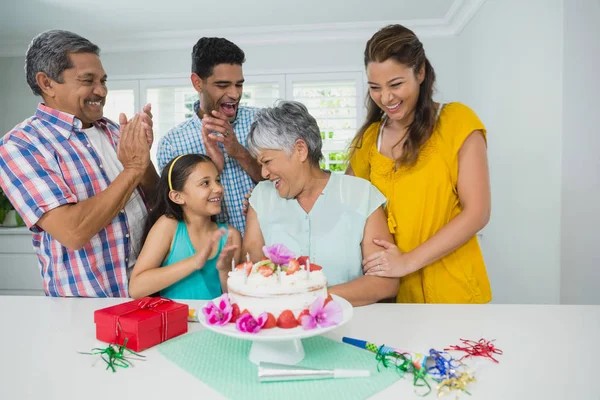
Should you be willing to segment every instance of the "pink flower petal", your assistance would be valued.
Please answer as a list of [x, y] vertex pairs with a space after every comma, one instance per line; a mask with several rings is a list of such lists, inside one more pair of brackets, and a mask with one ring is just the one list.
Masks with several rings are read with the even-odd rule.
[[323, 297], [319, 296], [311, 305], [309, 308], [309, 312], [312, 317], [314, 318], [320, 313], [323, 308], [323, 307], [325, 300]]
[[283, 265], [287, 264], [291, 258], [294, 258], [295, 254], [284, 245], [282, 244], [275, 244], [270, 246], [263, 246], [262, 250], [265, 256], [270, 259], [273, 263]]
[[232, 306], [228, 303], [222, 300], [219, 303], [218, 308], [224, 313], [228, 313], [232, 311]]
[[218, 323], [218, 319], [216, 314], [212, 314], [208, 316], [207, 321], [210, 325], [214, 325]]
[[213, 311], [216, 307], [212, 301], [209, 301], [202, 309], [203, 313], [208, 317]]
[[225, 325], [231, 320], [232, 316], [232, 307], [228, 302], [228, 298], [224, 298], [223, 296], [218, 300], [219, 306], [216, 305], [211, 301], [208, 302], [205, 307], [202, 308], [202, 311], [206, 318], [207, 323], [211, 325]]
[[236, 327], [239, 331], [243, 332], [247, 332], [247, 324], [248, 320], [254, 318], [249, 314], [242, 314], [236, 321]]
[[219, 325], [226, 325], [231, 320], [232, 316], [232, 312], [228, 312], [230, 313], [223, 313], [219, 322]]
[[219, 297], [218, 306], [223, 312], [228, 312], [229, 309], [230, 311], [232, 307], [227, 293], [224, 293], [223, 295]]
[[305, 314], [301, 316], [300, 321], [301, 324], [304, 329], [307, 330], [315, 329], [317, 326], [316, 319], [311, 315], [309, 315]]
[[321, 310], [321, 317], [319, 323], [320, 327], [327, 327], [337, 325], [342, 321], [343, 317], [343, 312], [341, 307], [337, 302], [331, 301]]
[[239, 331], [247, 333], [255, 333], [259, 332], [266, 322], [268, 314], [264, 313], [259, 316], [258, 320], [254, 318], [251, 314], [245, 314], [236, 320], [236, 326]]
[[264, 327], [264, 326], [266, 323], [268, 318], [268, 314], [267, 313], [263, 313], [261, 314], [260, 314], [257, 320], [257, 323], [260, 328]]

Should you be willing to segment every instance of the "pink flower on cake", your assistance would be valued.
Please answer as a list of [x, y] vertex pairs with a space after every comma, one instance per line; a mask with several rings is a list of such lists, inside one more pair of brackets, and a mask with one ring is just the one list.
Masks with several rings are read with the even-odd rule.
[[268, 317], [267, 313], [261, 313], [256, 320], [250, 313], [245, 313], [240, 316], [236, 321], [236, 326], [239, 331], [253, 334], [259, 332], [266, 322]]
[[305, 330], [314, 329], [318, 327], [323, 328], [338, 325], [342, 320], [343, 315], [341, 306], [337, 303], [333, 301], [329, 301], [325, 304], [325, 299], [322, 297], [318, 297], [309, 308], [309, 313], [305, 314], [300, 317], [300, 323]]
[[217, 303], [216, 304], [211, 301], [208, 302], [206, 306], [201, 309], [206, 317], [206, 320], [209, 325], [224, 325], [228, 323], [231, 319], [233, 310], [227, 293], [224, 293], [223, 295], [213, 300]]
[[293, 258], [295, 257], [295, 254], [284, 245], [282, 244], [276, 244], [269, 246], [263, 246], [262, 250], [265, 256], [271, 260], [274, 264], [285, 265]]

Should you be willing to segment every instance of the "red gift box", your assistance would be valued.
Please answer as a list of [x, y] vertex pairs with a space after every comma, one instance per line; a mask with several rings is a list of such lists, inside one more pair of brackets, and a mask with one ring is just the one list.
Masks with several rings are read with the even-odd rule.
[[188, 326], [187, 320], [189, 309], [188, 305], [178, 303], [168, 299], [159, 297], [148, 297], [94, 311], [94, 321], [96, 325], [96, 338], [101, 341], [122, 345], [127, 338], [126, 347], [136, 352], [141, 351], [175, 337], [187, 332]]

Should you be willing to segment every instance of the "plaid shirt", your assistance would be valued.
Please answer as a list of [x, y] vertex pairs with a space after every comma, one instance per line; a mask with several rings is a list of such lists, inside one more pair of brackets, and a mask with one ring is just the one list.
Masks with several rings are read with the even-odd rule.
[[[33, 245], [38, 257], [45, 293], [50, 296], [128, 297], [127, 264], [130, 250], [129, 229], [124, 209], [104, 228], [94, 235], [84, 247], [78, 250], [70, 250], [62, 245], [48, 233], [40, 229], [36, 224], [43, 214], [59, 206], [85, 200], [98, 194], [107, 188], [110, 182], [102, 166], [100, 158], [82, 130], [82, 122], [72, 115], [61, 112], [40, 104], [34, 116], [18, 125], [0, 140], [0, 185], [33, 234]], [[119, 127], [109, 120], [101, 119], [94, 124], [107, 134], [114, 149], [119, 138]]]
[[[245, 196], [255, 185], [250, 177], [236, 160], [228, 156], [222, 144], [218, 143], [224, 154], [224, 168], [221, 174], [221, 181], [224, 188], [224, 196], [222, 204], [222, 210], [218, 217], [218, 221], [222, 223], [231, 223], [243, 236], [245, 229], [245, 218], [242, 214], [243, 203]], [[157, 156], [160, 171], [162, 171], [165, 165], [174, 158], [183, 154], [206, 154], [201, 134], [202, 121], [198, 116], [201, 101], [196, 101], [194, 105], [194, 116], [172, 129], [159, 141]], [[252, 124], [259, 109], [248, 107], [239, 107], [236, 119], [231, 125], [240, 144], [246, 147], [247, 138]]]

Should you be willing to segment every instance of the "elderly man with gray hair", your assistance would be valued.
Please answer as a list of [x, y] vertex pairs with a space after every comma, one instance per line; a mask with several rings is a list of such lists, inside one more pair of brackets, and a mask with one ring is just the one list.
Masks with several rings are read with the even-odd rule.
[[261, 172], [266, 181], [260, 182], [253, 191], [249, 201], [246, 232], [243, 243], [244, 250], [255, 261], [262, 259], [262, 247], [266, 244], [282, 243], [297, 255], [309, 256], [312, 263], [321, 264], [330, 286], [329, 291], [346, 299], [356, 306], [365, 305], [396, 296], [400, 280], [363, 275], [362, 260], [380, 249], [373, 243], [375, 239], [392, 241], [383, 207], [386, 202], [385, 197], [368, 181], [351, 176], [335, 174], [320, 168], [322, 141], [319, 127], [304, 105], [298, 102], [284, 101], [271, 108], [264, 109], [259, 112], [248, 136], [248, 149], [257, 159], [262, 168]]
[[45, 32], [34, 38], [27, 52], [25, 62], [27, 82], [34, 94], [42, 97], [35, 114], [15, 127], [0, 140], [0, 185], [31, 231], [46, 294], [50, 296], [101, 297], [128, 297], [128, 271], [136, 261], [147, 211], [146, 200], [153, 190], [158, 177], [150, 161], [149, 149], [152, 143], [152, 122], [149, 105], [130, 121], [121, 113], [120, 126], [102, 116], [107, 93], [106, 76], [99, 58], [99, 48], [85, 38], [67, 31], [53, 30]]

